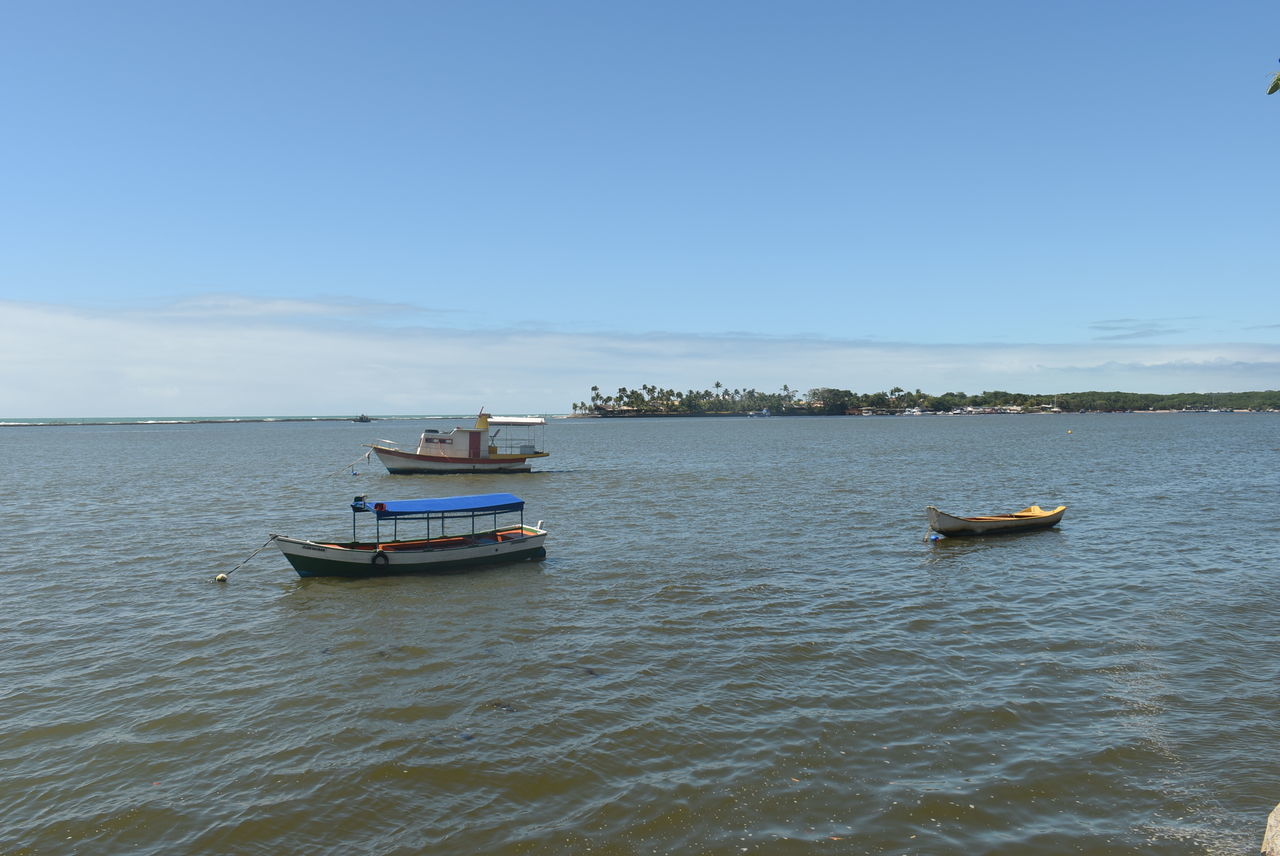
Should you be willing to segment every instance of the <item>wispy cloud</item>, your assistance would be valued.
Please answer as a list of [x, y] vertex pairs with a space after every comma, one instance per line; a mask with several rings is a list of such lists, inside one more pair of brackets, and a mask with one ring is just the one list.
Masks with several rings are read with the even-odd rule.
[[947, 344], [736, 335], [629, 334], [528, 329], [458, 329], [428, 321], [420, 311], [386, 324], [388, 305], [208, 298], [206, 314], [195, 310], [202, 302], [102, 313], [29, 303], [0, 303], [9, 331], [0, 342], [0, 417], [227, 415], [468, 412], [481, 404], [508, 411], [562, 412], [589, 396], [592, 384], [611, 390], [649, 383], [680, 389], [704, 389], [719, 381], [732, 388], [752, 387], [768, 391], [833, 386], [866, 392], [901, 386], [933, 392], [1000, 390], [1045, 393], [1107, 388], [1149, 392], [1214, 391], [1273, 388], [1280, 373], [1280, 344], [1161, 345], [1120, 342], [1089, 344]]
[[412, 304], [348, 298], [306, 300], [271, 298], [257, 298], [234, 294], [204, 294], [141, 310], [134, 309], [132, 314], [144, 317], [148, 315], [163, 316], [173, 319], [193, 319], [206, 323], [218, 321], [265, 323], [284, 325], [295, 323], [312, 323], [318, 320], [333, 323], [357, 322], [370, 323], [392, 320], [400, 324], [409, 319], [447, 316], [451, 313], [433, 312]]
[[1184, 321], [1190, 319], [1147, 319], [1122, 318], [1097, 321], [1090, 325], [1090, 329], [1100, 334], [1094, 337], [1094, 341], [1116, 341], [1152, 338], [1186, 333], [1189, 329], [1184, 326], [1171, 326], [1170, 321]]

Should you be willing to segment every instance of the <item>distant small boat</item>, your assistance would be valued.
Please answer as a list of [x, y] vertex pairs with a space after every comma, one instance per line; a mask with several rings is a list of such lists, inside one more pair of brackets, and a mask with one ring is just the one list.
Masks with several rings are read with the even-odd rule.
[[749, 417], [758, 418], [770, 417], [771, 414], [767, 406], [758, 411], [750, 411], [748, 414]]
[[359, 423], [368, 423], [373, 420], [366, 414], [362, 414], [358, 417], [351, 421]]
[[[368, 502], [361, 496], [352, 501], [352, 541], [301, 540], [275, 534], [271, 537], [299, 576], [367, 577], [408, 574], [453, 572], [477, 565], [522, 561], [538, 561], [544, 558], [547, 530], [523, 523], [524, 503], [519, 497], [506, 493], [380, 502]], [[372, 513], [376, 526], [375, 537], [369, 541], [356, 538], [356, 517], [363, 513]], [[416, 521], [427, 530], [421, 537], [401, 538], [398, 531], [401, 523]], [[384, 525], [391, 531], [384, 534]]]
[[927, 507], [930, 529], [941, 534], [950, 536], [963, 535], [997, 534], [1026, 531], [1053, 527], [1060, 521], [1066, 509], [1063, 505], [1048, 511], [1035, 504], [1016, 513], [967, 517], [950, 515], [932, 506]]

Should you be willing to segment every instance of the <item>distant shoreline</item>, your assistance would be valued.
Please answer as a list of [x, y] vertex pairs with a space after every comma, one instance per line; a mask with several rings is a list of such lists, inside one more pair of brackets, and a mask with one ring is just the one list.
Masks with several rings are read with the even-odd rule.
[[360, 424], [370, 424], [387, 421], [426, 420], [475, 420], [473, 415], [437, 415], [385, 416], [371, 417], [366, 421], [355, 417], [333, 416], [193, 417], [175, 417], [97, 418], [91, 417], [52, 419], [0, 419], [0, 428], [42, 427], [134, 426], [218, 424], [329, 422], [350, 422]]
[[1233, 410], [1095, 410], [1047, 411], [1037, 410], [1021, 412], [1004, 411], [997, 409], [983, 409], [970, 412], [954, 411], [889, 412], [885, 411], [835, 414], [818, 412], [795, 412], [772, 414], [765, 416], [743, 412], [659, 413], [651, 412], [631, 412], [571, 414], [563, 418], [574, 419], [707, 418], [755, 418], [860, 417], [941, 417], [986, 416], [1068, 416], [1130, 414], [1163, 415], [1171, 414], [1182, 415], [1196, 414], [1205, 415], [1213, 414], [1276, 413], [1280, 411], [1239, 409]]
[[[587, 419], [776, 418], [800, 418], [821, 416], [862, 417], [946, 417], [969, 416], [1070, 416], [1126, 413], [1155, 415], [1170, 414], [1183, 415], [1194, 414], [1213, 415], [1251, 413], [1276, 413], [1280, 410], [1224, 410], [1131, 410], [1031, 411], [1020, 413], [994, 411], [954, 412], [922, 412], [918, 413], [888, 412], [832, 414], [799, 412], [762, 416], [739, 412], [661, 413], [638, 412], [559, 414], [540, 414], [546, 418], [569, 419]], [[474, 415], [454, 415], [378, 416], [365, 422], [353, 417], [327, 416], [146, 418], [85, 418], [0, 420], [0, 428], [106, 427], [147, 427], [175, 425], [348, 422], [369, 425], [379, 422], [442, 420], [472, 420]]]
[[591, 399], [572, 404], [572, 412], [609, 418], [638, 415], [673, 416], [696, 415], [869, 415], [979, 413], [1021, 413], [1042, 411], [1072, 413], [1092, 412], [1185, 411], [1203, 412], [1280, 411], [1280, 390], [1191, 393], [1143, 393], [1095, 390], [1069, 393], [1031, 394], [994, 390], [971, 395], [961, 392], [946, 392], [938, 396], [894, 386], [892, 390], [860, 394], [844, 388], [820, 387], [802, 394], [786, 385], [777, 393], [763, 393], [753, 388], [731, 389], [716, 381], [713, 389], [681, 391], [648, 384], [634, 390], [619, 386], [616, 394], [603, 394], [598, 386], [591, 387]]

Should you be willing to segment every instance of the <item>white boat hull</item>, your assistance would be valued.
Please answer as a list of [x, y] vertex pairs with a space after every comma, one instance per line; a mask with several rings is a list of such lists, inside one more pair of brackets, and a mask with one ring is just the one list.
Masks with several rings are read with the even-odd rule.
[[[391, 475], [411, 474], [470, 473], [509, 473], [530, 472], [532, 468], [525, 457], [515, 456], [500, 458], [451, 458], [418, 454], [382, 446], [374, 445], [370, 447]], [[541, 453], [535, 457], [544, 457], [547, 453]]]

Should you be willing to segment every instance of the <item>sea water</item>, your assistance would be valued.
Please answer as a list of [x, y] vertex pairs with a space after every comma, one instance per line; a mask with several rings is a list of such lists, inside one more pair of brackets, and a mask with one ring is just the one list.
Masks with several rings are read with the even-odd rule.
[[[413, 421], [67, 425], [0, 428], [5, 516], [0, 547], [0, 853], [739, 854], [1234, 854], [1254, 851], [1280, 794], [1280, 640], [1276, 632], [1280, 540], [1272, 521], [1280, 470], [1280, 416], [1273, 414], [1093, 414], [979, 417], [552, 420], [545, 437], [552, 453], [533, 474], [394, 477], [360, 456], [376, 437], [411, 445], [422, 426]], [[513, 491], [550, 532], [547, 559], [454, 575], [347, 581], [297, 578], [268, 536], [348, 537], [352, 496], [386, 499]], [[925, 505], [961, 515], [1013, 511], [1030, 504], [1069, 507], [1060, 527], [1034, 534], [930, 540]]]

